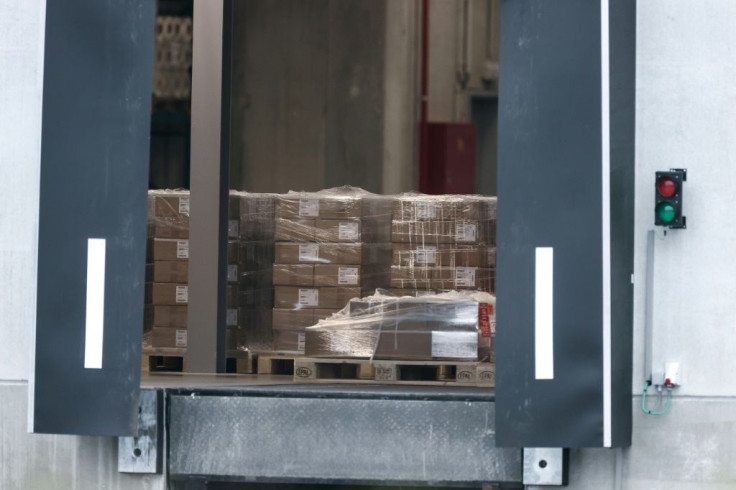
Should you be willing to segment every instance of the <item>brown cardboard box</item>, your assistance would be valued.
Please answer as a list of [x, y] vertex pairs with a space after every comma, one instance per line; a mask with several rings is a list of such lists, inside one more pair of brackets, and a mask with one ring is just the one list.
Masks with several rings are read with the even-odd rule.
[[173, 218], [185, 216], [188, 217], [190, 205], [189, 191], [149, 191], [148, 198], [148, 217], [150, 222], [154, 218], [160, 217], [165, 218]]
[[361, 220], [357, 219], [343, 219], [339, 220], [333, 219], [317, 219], [314, 230], [315, 232], [314, 237], [315, 241], [322, 243], [329, 242], [341, 242], [356, 243], [361, 241]]
[[362, 244], [346, 243], [275, 243], [275, 262], [282, 264], [315, 263], [354, 264], [361, 264], [363, 261], [363, 248]]
[[227, 248], [227, 262], [230, 264], [234, 264], [239, 262], [239, 252], [240, 244], [239, 240], [232, 240], [232, 239], [228, 241]]
[[157, 283], [146, 283], [145, 296], [146, 303], [154, 305], [188, 305], [188, 287], [186, 284], [164, 283]]
[[236, 308], [242, 306], [241, 301], [240, 287], [236, 284], [228, 284], [226, 290], [226, 300], [228, 308]]
[[188, 260], [189, 256], [189, 241], [185, 239], [183, 240], [154, 238], [147, 241], [147, 256], [150, 261], [177, 260]]
[[273, 335], [273, 340], [274, 350], [279, 351], [290, 351], [304, 353], [305, 339], [305, 331], [279, 330], [274, 330]]
[[143, 341], [144, 347], [157, 348], [187, 348], [187, 328], [174, 328], [156, 327], [144, 333], [144, 337]]
[[484, 242], [484, 227], [480, 226], [478, 221], [401, 221], [393, 220], [392, 225], [392, 239], [393, 243], [434, 244], [458, 243], [475, 244]]
[[182, 260], [175, 260], [173, 261], [156, 261], [152, 263], [146, 264], [146, 282], [173, 283], [188, 283], [188, 261]]
[[[466, 267], [488, 267], [490, 255], [489, 248], [483, 245], [445, 244], [426, 245], [405, 243], [394, 243], [392, 265], [408, 267], [453, 267], [457, 266]], [[495, 249], [493, 257], [495, 258]]]
[[431, 268], [427, 267], [409, 267], [391, 266], [391, 288], [404, 289], [430, 289], [431, 272]]
[[155, 327], [173, 327], [186, 328], [187, 324], [188, 306], [167, 306], [145, 305], [144, 310], [144, 325], [147, 329]]
[[332, 219], [355, 218], [360, 218], [362, 213], [362, 204], [360, 198], [352, 197], [341, 197], [327, 198], [306, 194], [302, 196], [297, 196], [281, 195], [277, 197], [276, 208], [276, 216], [282, 218], [327, 218]]
[[303, 308], [341, 309], [347, 304], [350, 299], [360, 297], [361, 295], [361, 289], [357, 287], [331, 287], [305, 288], [286, 286], [276, 286], [274, 303], [276, 308], [284, 308], [288, 309]]
[[273, 264], [273, 285], [296, 286], [314, 286], [314, 270], [315, 266], [311, 264]]
[[302, 331], [306, 328], [315, 324], [315, 309], [308, 308], [296, 309], [291, 309], [273, 308], [273, 330], [295, 330]]
[[410, 296], [411, 297], [419, 297], [432, 295], [442, 291], [435, 290], [429, 289], [405, 289], [393, 288], [389, 290], [392, 294], [398, 297]]
[[394, 219], [405, 221], [434, 220], [479, 220], [481, 206], [479, 200], [472, 198], [462, 198], [458, 196], [422, 196], [418, 197], [399, 197], [394, 201], [393, 210]]
[[180, 239], [188, 239], [189, 235], [189, 222], [188, 217], [184, 217], [180, 218], [157, 218], [155, 222], [149, 222], [147, 226], [147, 235], [150, 237]]
[[478, 359], [478, 332], [412, 331], [388, 331], [368, 330], [349, 329], [339, 330], [321, 330], [317, 328], [307, 328], [305, 336], [305, 355], [309, 357], [330, 357], [363, 358], [410, 360], [454, 359], [471, 361]]
[[274, 238], [276, 241], [295, 242], [311, 242], [315, 241], [316, 231], [316, 219], [298, 219], [276, 218], [275, 223]]
[[322, 264], [314, 264], [314, 286], [330, 286], [334, 287], [353, 286], [362, 286], [362, 271], [360, 266], [352, 265]]

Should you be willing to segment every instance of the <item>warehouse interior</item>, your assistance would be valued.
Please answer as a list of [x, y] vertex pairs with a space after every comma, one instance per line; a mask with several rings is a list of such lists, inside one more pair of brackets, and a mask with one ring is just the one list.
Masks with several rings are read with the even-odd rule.
[[[735, 93], [729, 81], [736, 74], [731, 27], [736, 7], [726, 0], [711, 0], [701, 3], [659, 0], [636, 4], [636, 21], [623, 31], [635, 31], [635, 181], [621, 194], [632, 197], [632, 326], [629, 360], [630, 443], [603, 447], [554, 447], [551, 453], [528, 453], [537, 467], [541, 458], [565, 469], [567, 486], [577, 489], [725, 489], [734, 485], [736, 394], [723, 375], [734, 370], [734, 315], [730, 292], [736, 289], [736, 271], [731, 260], [733, 235], [721, 218], [730, 204], [714, 196], [729, 195]], [[446, 160], [443, 165], [470, 176], [471, 188], [430, 193], [494, 196], [512, 192], [500, 188], [499, 111], [514, 111], [499, 104], [499, 80], [504, 80], [501, 10], [511, 11], [511, 0], [241, 0], [232, 2], [232, 44], [221, 90], [229, 113], [226, 142], [229, 188], [254, 193], [312, 192], [348, 184], [383, 196], [422, 190], [430, 192], [426, 150], [423, 123], [468, 125], [473, 142], [470, 175], [464, 161]], [[445, 462], [484, 460], [484, 468], [514, 466], [513, 476], [504, 481], [400, 479], [388, 464], [384, 480], [330, 479], [327, 473], [304, 479], [259, 478], [259, 474], [209, 480], [200, 474], [187, 479], [168, 471], [169, 459], [163, 457], [163, 468], [141, 475], [120, 470], [122, 449], [118, 437], [32, 434], [34, 373], [39, 354], [36, 349], [39, 213], [44, 104], [44, 56], [47, 8], [45, 0], [18, 3], [0, 0], [0, 202], [4, 210], [0, 224], [0, 292], [0, 488], [145, 489], [184, 488], [530, 488], [557, 488], [527, 478], [527, 452], [450, 455]], [[157, 0], [155, 16], [150, 132], [149, 189], [191, 189], [196, 200], [196, 167], [216, 173], [219, 162], [209, 162], [196, 143], [204, 131], [195, 106], [197, 53], [192, 44], [196, 13], [213, 7], [202, 1]], [[687, 167], [687, 229], [664, 231], [654, 225], [651, 194], [656, 171]], [[467, 406], [485, 403], [491, 395], [476, 394], [467, 399], [450, 390], [439, 395], [419, 394], [427, 400], [446, 404], [426, 416], [449, 422]], [[165, 385], [181, 404], [205, 396], [171, 374], [143, 373], [143, 386], [152, 392]], [[655, 413], [644, 412], [642, 391], [651, 367], [668, 370], [676, 364], [677, 388], [648, 396]], [[549, 12], [537, 1], [524, 1], [518, 46], [539, 40], [532, 28]], [[237, 375], [218, 376], [213, 393], [243, 389], [233, 400], [267, 399], [270, 383], [240, 389]], [[196, 467], [199, 461], [219, 460], [237, 466], [237, 456], [202, 442], [197, 448], [217, 456], [171, 457], [173, 465]], [[407, 432], [408, 422], [392, 418], [396, 434], [431, 455], [425, 431]], [[560, 72], [548, 84], [564, 98], [589, 82]], [[271, 455], [286, 469], [316, 447], [293, 448], [284, 440], [283, 453]], [[170, 427], [161, 446], [178, 441], [199, 429], [194, 422], [184, 430]], [[545, 104], [522, 92], [528, 87], [517, 85], [524, 111]], [[385, 400], [411, 392], [381, 387], [376, 397]], [[494, 435], [505, 428], [486, 426], [468, 431]], [[561, 122], [581, 107], [560, 105]], [[548, 166], [569, 173], [564, 161], [551, 159]], [[245, 436], [237, 450], [256, 455]], [[529, 190], [529, 199], [545, 214], [545, 205]], [[567, 7], [584, 9], [579, 0], [564, 0]], [[238, 435], [249, 423], [225, 428]], [[390, 419], [393, 408], [372, 415]], [[297, 396], [279, 401], [284, 411]], [[559, 66], [576, 64], [563, 54]], [[376, 455], [360, 454], [356, 458], [377, 459]], [[580, 141], [562, 142], [573, 149]], [[278, 405], [260, 409], [278, 412]], [[339, 417], [331, 425], [339, 431]]]

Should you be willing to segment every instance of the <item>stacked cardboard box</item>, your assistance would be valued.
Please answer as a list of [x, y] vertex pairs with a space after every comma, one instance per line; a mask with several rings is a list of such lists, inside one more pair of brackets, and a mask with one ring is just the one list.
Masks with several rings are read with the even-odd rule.
[[274, 345], [276, 350], [304, 352], [305, 328], [343, 308], [350, 299], [370, 294], [377, 288], [388, 288], [390, 281], [391, 246], [390, 241], [391, 199], [352, 189], [334, 189], [313, 193], [292, 193], [278, 196], [276, 203], [275, 236], [275, 259], [273, 267], [273, 279], [275, 294], [273, 317]]
[[483, 332], [490, 327], [491, 318], [482, 314], [495, 299], [488, 293], [464, 293], [453, 292], [416, 298], [407, 296], [398, 297], [379, 294], [369, 297], [351, 301], [348, 308], [318, 325], [306, 329], [306, 354], [311, 357], [332, 357], [419, 360], [450, 359], [471, 361], [488, 359], [490, 345], [484, 341]]
[[496, 198], [476, 196], [431, 196], [416, 194], [404, 194], [397, 197], [394, 202], [392, 229], [393, 255], [391, 274], [391, 290], [397, 295], [419, 296], [447, 290], [476, 290], [490, 292], [495, 291], [496, 224]]
[[240, 193], [231, 194], [231, 218], [239, 220], [238, 264], [237, 272], [239, 292], [238, 296], [239, 328], [237, 340], [237, 348], [252, 351], [272, 351], [272, 312], [274, 304], [272, 270], [274, 258], [274, 244], [275, 194]]
[[[151, 348], [183, 348], [187, 346], [187, 312], [189, 300], [188, 281], [189, 249], [189, 191], [150, 191], [149, 196], [145, 323], [144, 345]], [[257, 332], [249, 334], [247, 330], [258, 324], [249, 310], [244, 311], [241, 306], [251, 306], [245, 301], [242, 293], [244, 286], [249, 291], [257, 289], [253, 282], [255, 271], [270, 271], [272, 256], [268, 255], [269, 246], [261, 255], [251, 257], [248, 252], [253, 228], [269, 230], [273, 222], [273, 197], [270, 198], [271, 212], [262, 217], [248, 212], [251, 202], [258, 201], [258, 195], [230, 191], [227, 255], [227, 307], [226, 320], [228, 349], [247, 349], [249, 337], [260, 339]], [[269, 281], [263, 288], [269, 293], [272, 289]], [[269, 313], [272, 306], [272, 301], [265, 301]], [[254, 224], [260, 220], [265, 224], [259, 227]]]
[[189, 191], [149, 191], [148, 200], [148, 231], [144, 328], [144, 345], [155, 348], [168, 347], [186, 347], [187, 343], [188, 267], [189, 247]]

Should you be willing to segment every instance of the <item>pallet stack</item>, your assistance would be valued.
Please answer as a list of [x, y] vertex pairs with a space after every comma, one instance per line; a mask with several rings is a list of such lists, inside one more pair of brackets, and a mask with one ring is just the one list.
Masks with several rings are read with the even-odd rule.
[[292, 193], [278, 196], [276, 203], [275, 239], [275, 261], [273, 267], [273, 280], [275, 292], [275, 307], [273, 311], [274, 348], [278, 351], [305, 352], [305, 328], [342, 309], [350, 299], [370, 294], [377, 288], [388, 288], [391, 253], [390, 236], [391, 200], [354, 189], [338, 189], [312, 193]]
[[395, 198], [392, 227], [393, 258], [391, 272], [391, 287], [394, 294], [401, 296], [418, 296], [452, 290], [473, 290], [495, 292], [496, 220], [496, 199], [477, 196], [431, 196], [415, 194], [404, 194]]
[[[184, 357], [186, 353], [189, 292], [188, 284], [189, 246], [189, 191], [149, 191], [148, 234], [146, 277], [146, 296], [144, 330], [144, 354], [166, 357]], [[227, 255], [227, 310], [226, 315], [227, 337], [227, 349], [233, 357], [238, 357], [233, 351], [248, 351], [248, 337], [258, 337], [257, 323], [252, 314], [252, 308], [242, 308], [253, 305], [245, 300], [247, 296], [243, 291], [253, 292], [258, 289], [254, 283], [256, 271], [269, 271], [272, 260], [267, 251], [272, 248], [273, 240], [264, 247], [267, 253], [257, 257], [247, 254], [255, 228], [266, 234], [273, 223], [273, 198], [270, 199], [271, 213], [267, 209], [262, 213], [248, 211], [252, 209], [261, 209], [251, 203], [260, 202], [257, 196], [231, 191], [229, 211]], [[261, 288], [268, 295], [272, 289], [268, 278], [260, 274], [260, 281], [268, 281]], [[268, 312], [273, 304], [267, 298], [262, 301]]]

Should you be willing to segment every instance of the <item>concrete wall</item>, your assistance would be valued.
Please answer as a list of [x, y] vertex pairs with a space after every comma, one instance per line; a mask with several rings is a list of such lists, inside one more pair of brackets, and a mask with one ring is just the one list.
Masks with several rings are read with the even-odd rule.
[[[232, 93], [233, 100], [232, 161], [232, 186], [254, 191], [317, 190], [326, 187], [351, 184], [379, 193], [383, 187], [385, 84], [387, 2], [370, 0], [253, 0], [235, 3]], [[410, 45], [393, 35], [392, 46], [399, 49], [397, 56], [406, 58]], [[400, 24], [410, 21], [403, 11], [406, 1], [390, 7]], [[403, 166], [406, 151], [399, 151], [400, 157], [394, 153], [390, 156]], [[408, 88], [400, 81], [399, 91]]]
[[35, 317], [36, 249], [37, 240], [44, 32], [45, 0], [0, 0], [0, 210], [0, 356], [0, 489], [109, 489], [113, 490], [164, 489], [163, 476], [142, 477], [123, 475], [117, 472], [116, 438], [106, 438], [35, 435], [27, 433], [28, 385]]
[[[619, 452], [622, 488], [629, 490], [736, 489], [736, 384], [731, 381], [731, 374], [736, 372], [736, 312], [733, 297], [736, 292], [736, 231], [727, 224], [732, 205], [729, 197], [736, 182], [736, 57], [736, 36], [732, 27], [736, 14], [736, 4], [727, 0], [706, 0], [696, 3], [683, 0], [654, 0], [637, 3], [637, 152], [634, 369], [632, 409], [634, 413], [634, 434], [632, 447]], [[653, 227], [654, 171], [671, 168], [688, 168], [684, 207], [688, 229], [657, 236], [655, 252], [653, 357], [657, 367], [672, 360], [682, 363], [682, 387], [675, 391], [669, 415], [658, 417], [644, 415], [639, 407], [644, 378], [643, 355], [646, 248], [646, 232]], [[614, 489], [617, 451], [584, 450], [571, 453], [571, 489]]]

